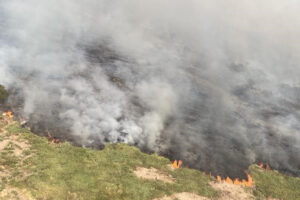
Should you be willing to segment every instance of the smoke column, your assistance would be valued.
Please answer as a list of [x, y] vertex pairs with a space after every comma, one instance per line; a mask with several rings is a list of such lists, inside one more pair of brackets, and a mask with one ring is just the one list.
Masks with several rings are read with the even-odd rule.
[[300, 45], [300, 2], [295, 0], [251, 0], [229, 0], [225, 1], [209, 0], [153, 0], [149, 1], [135, 0], [50, 0], [0, 0], [0, 83], [6, 86], [12, 93], [8, 103], [30, 122], [34, 130], [45, 132], [49, 130], [60, 137], [86, 147], [100, 148], [102, 144], [122, 142], [137, 146], [144, 150], [158, 153], [174, 159], [182, 159], [186, 165], [209, 172], [234, 177], [239, 176], [251, 163], [263, 161], [269, 163], [272, 167], [300, 176]]

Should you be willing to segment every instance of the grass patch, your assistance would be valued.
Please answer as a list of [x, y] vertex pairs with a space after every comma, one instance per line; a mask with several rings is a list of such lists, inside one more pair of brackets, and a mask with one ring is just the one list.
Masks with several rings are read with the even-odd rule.
[[[193, 192], [202, 196], [211, 197], [217, 196], [218, 192], [213, 189], [209, 184], [210, 178], [195, 170], [187, 169], [181, 169], [172, 171], [166, 166], [171, 162], [167, 159], [154, 154], [150, 155], [141, 152], [138, 148], [122, 144], [108, 144], [103, 151], [97, 151], [73, 146], [67, 143], [57, 145], [53, 144], [49, 144], [46, 138], [39, 137], [20, 127], [16, 124], [12, 124], [7, 129], [8, 134], [15, 134], [19, 135], [20, 139], [26, 139], [31, 146], [30, 150], [26, 151], [26, 155], [32, 155], [24, 161], [19, 171], [25, 171], [30, 176], [20, 179], [14, 179], [9, 183], [17, 188], [29, 190], [35, 199], [87, 199], [91, 200], [96, 199], [140, 199], [145, 200], [172, 194], [179, 192]], [[173, 176], [177, 180], [173, 184], [137, 178], [132, 171], [137, 167], [143, 167], [148, 168], [153, 167]]]
[[300, 178], [297, 178], [281, 174], [275, 171], [269, 171], [262, 169], [255, 165], [254, 165], [250, 167], [250, 172], [254, 179], [256, 187], [255, 188], [254, 193], [258, 198], [259, 199], [270, 198], [274, 198], [286, 200], [299, 200], [300, 198]]
[[33, 134], [27, 129], [21, 128], [18, 123], [14, 122], [16, 123], [13, 123], [6, 128], [7, 131], [9, 135], [13, 134], [14, 135], [18, 135], [27, 133], [27, 135], [26, 136], [31, 138], [30, 135], [31, 134]]
[[19, 159], [15, 156], [14, 156], [12, 152], [8, 151], [1, 151], [0, 156], [0, 165], [6, 166], [10, 168], [15, 168], [19, 161]]
[[0, 85], [0, 103], [4, 103], [7, 99], [9, 95], [8, 91], [3, 87], [5, 86]]
[[0, 188], [0, 193], [4, 188], [5, 190], [6, 183], [7, 185], [7, 181], [6, 177], [2, 177], [1, 179]]

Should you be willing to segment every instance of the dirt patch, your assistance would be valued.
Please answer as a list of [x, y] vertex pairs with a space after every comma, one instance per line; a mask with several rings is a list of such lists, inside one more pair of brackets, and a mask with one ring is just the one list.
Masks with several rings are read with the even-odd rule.
[[33, 199], [29, 192], [28, 192], [24, 190], [19, 190], [21, 189], [10, 187], [8, 187], [6, 188], [1, 191], [0, 192], [0, 199], [10, 199], [27, 200], [33, 200]]
[[166, 183], [174, 183], [174, 178], [173, 178], [169, 175], [167, 175], [154, 168], [149, 168], [151, 169], [146, 168], [138, 167], [134, 172], [135, 175], [140, 178], [154, 180], [158, 180], [162, 181]]
[[18, 137], [16, 136], [9, 136], [11, 137], [4, 138], [3, 137], [1, 142], [0, 140], [0, 151], [6, 150], [4, 149], [8, 147], [10, 147], [9, 146], [13, 148], [13, 151], [14, 155], [18, 157], [21, 156], [24, 151], [29, 149], [30, 146], [25, 142], [24, 141], [20, 141]]
[[25, 142], [24, 141], [20, 141], [14, 140], [14, 142], [13, 142], [16, 147], [14, 149], [14, 154], [17, 156], [21, 156], [19, 155], [23, 154], [24, 151], [29, 149], [30, 146]]
[[[6, 153], [8, 152], [21, 159], [18, 161], [21, 162], [26, 158], [29, 156], [24, 156], [24, 151], [29, 150], [30, 146], [27, 142], [22, 140], [19, 136], [15, 135], [9, 135], [5, 129], [8, 126], [12, 123], [12, 119], [4, 119], [6, 120], [1, 120], [0, 129], [0, 153]], [[31, 195], [28, 191], [19, 189], [14, 187], [9, 184], [9, 181], [13, 178], [17, 178], [17, 176], [12, 177], [13, 172], [15, 172], [15, 169], [13, 169], [7, 166], [4, 166], [0, 165], [0, 199], [12, 199], [27, 200], [31, 200], [33, 199]], [[28, 176], [25, 171], [19, 171], [21, 175], [19, 176], [22, 178]]]
[[200, 196], [195, 194], [186, 192], [181, 192], [183, 193], [178, 193], [174, 194], [171, 196], [165, 196], [161, 198], [157, 198], [153, 200], [209, 200], [209, 198]]
[[240, 199], [247, 200], [251, 200], [256, 198], [253, 196], [251, 188], [246, 188], [242, 186], [231, 184], [224, 182], [211, 182], [210, 185], [215, 189], [219, 191], [221, 191], [221, 196], [217, 199], [220, 200], [242, 200]]
[[[237, 185], [230, 184], [223, 182], [211, 182], [210, 185], [216, 190], [221, 192], [220, 197], [216, 198], [213, 199], [217, 200], [254, 200], [255, 198], [252, 193], [252, 189]], [[170, 196], [166, 196], [159, 198], [153, 199], [156, 200], [209, 200], [210, 198], [200, 196], [196, 194], [185, 192], [181, 192], [183, 193], [177, 193]]]
[[9, 143], [11, 141], [7, 140], [4, 140], [0, 141], [0, 150], [1, 152], [4, 148], [5, 150], [5, 148]]

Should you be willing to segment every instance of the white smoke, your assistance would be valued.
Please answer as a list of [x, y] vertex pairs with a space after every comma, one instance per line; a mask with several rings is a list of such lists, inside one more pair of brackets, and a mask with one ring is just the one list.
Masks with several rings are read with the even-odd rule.
[[26, 117], [49, 122], [48, 126], [60, 124], [69, 130], [79, 143], [86, 146], [96, 141], [100, 143], [120, 141], [157, 151], [170, 151], [189, 162], [195, 167], [230, 173], [233, 169], [219, 169], [223, 162], [229, 162], [238, 165], [242, 156], [246, 160], [243, 166], [261, 159], [299, 174], [300, 159], [295, 157], [299, 154], [300, 138], [299, 134], [300, 104], [300, 56], [299, 36], [300, 30], [300, 1], [268, 0], [264, 1], [230, 0], [226, 1], [208, 0], [153, 0], [149, 1], [135, 0], [88, 0], [84, 1], [74, 0], [1, 0], [0, 5], [0, 83], [10, 88], [16, 88], [22, 91], [19, 95], [24, 99], [22, 114]]

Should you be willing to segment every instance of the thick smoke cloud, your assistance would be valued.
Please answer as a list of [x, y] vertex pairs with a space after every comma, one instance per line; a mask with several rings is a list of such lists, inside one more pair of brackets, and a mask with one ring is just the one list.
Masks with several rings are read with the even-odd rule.
[[6, 1], [0, 0], [0, 82], [13, 91], [9, 101], [13, 108], [32, 123], [32, 128], [44, 132], [49, 130], [58, 136], [87, 147], [98, 147], [108, 142], [123, 142], [138, 146], [145, 150], [156, 152], [178, 159], [182, 159], [186, 165], [217, 174], [237, 176], [253, 162], [268, 162], [275, 168], [300, 175], [300, 68], [299, 45], [300, 22], [299, 18], [300, 8], [300, 1], [292, 0], [253, 1], [239, 0], [218, 1], [214, 0], [153, 0], [149, 1], [133, 0], [82, 0], [12, 0]]

